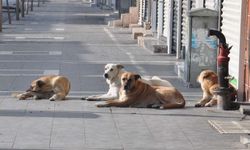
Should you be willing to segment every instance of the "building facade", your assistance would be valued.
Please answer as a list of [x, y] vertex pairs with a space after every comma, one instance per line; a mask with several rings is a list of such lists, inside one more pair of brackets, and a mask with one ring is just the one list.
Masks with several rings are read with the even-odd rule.
[[[238, 89], [239, 101], [249, 101], [250, 90], [249, 63], [250, 56], [249, 49], [250, 11], [250, 6], [249, 1], [241, 0], [238, 1], [234, 0], [137, 0], [136, 5], [138, 8], [138, 25], [142, 27], [150, 23], [150, 29], [153, 34], [153, 38], [164, 42], [167, 47], [166, 53], [171, 54], [176, 56], [180, 63], [180, 66], [184, 71], [180, 76], [186, 82], [190, 82], [188, 78], [185, 78], [185, 70], [183, 67], [187, 61], [185, 60], [190, 59], [190, 55], [192, 52], [192, 48], [200, 44], [201, 40], [193, 40], [196, 35], [192, 31], [192, 12], [194, 11], [206, 9], [217, 14], [217, 18], [214, 22], [218, 23], [213, 28], [221, 31], [225, 35], [227, 43], [232, 47], [229, 55], [230, 59], [229, 64], [229, 73], [231, 76], [231, 84]], [[191, 58], [197, 61], [204, 61], [203, 66], [200, 67], [201, 70], [206, 69], [205, 65], [207, 61], [217, 61], [216, 55], [214, 57], [204, 58], [200, 56], [200, 57]], [[204, 23], [204, 28], [208, 30], [208, 25]], [[218, 52], [218, 47], [216, 47], [215, 54], [219, 53]], [[213, 47], [218, 45], [213, 43], [212, 46]], [[206, 41], [209, 46], [210, 41]], [[116, 0], [116, 4], [119, 0]], [[188, 66], [187, 69], [191, 69]]]

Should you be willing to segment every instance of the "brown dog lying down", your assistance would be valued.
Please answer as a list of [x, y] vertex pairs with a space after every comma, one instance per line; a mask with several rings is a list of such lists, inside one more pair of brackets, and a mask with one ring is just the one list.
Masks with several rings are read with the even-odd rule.
[[[121, 75], [126, 72], [127, 72], [124, 68], [124, 66], [120, 64], [116, 64], [108, 63], [110, 64], [106, 64], [104, 68], [104, 73], [103, 75], [106, 80], [106, 83], [109, 85], [109, 89], [107, 93], [106, 94], [98, 95], [92, 95], [87, 97], [81, 98], [84, 99], [85, 99], [89, 101], [97, 101], [104, 100], [117, 99], [119, 95], [119, 90], [121, 86]], [[172, 85], [169, 81], [161, 79], [161, 78], [157, 76], [154, 76], [151, 78], [142, 77], [140, 80], [150, 85], [157, 86], [161, 86], [172, 87]]]
[[32, 82], [30, 88], [25, 92], [21, 94], [16, 95], [14, 96], [20, 99], [18, 100], [24, 100], [28, 98], [33, 97], [36, 99], [48, 99], [51, 101], [60, 100], [64, 100], [70, 90], [70, 83], [68, 79], [66, 77], [53, 75], [47, 75], [33, 81]]
[[[215, 93], [213, 92], [216, 90], [218, 90], [219, 86], [218, 81], [218, 77], [216, 73], [214, 71], [210, 70], [203, 70], [199, 75], [197, 79], [197, 82], [199, 82], [201, 86], [201, 88], [203, 92], [203, 96], [201, 100], [195, 104], [195, 107], [209, 107], [213, 106], [217, 104], [217, 97]], [[235, 97], [237, 94], [236, 90], [231, 86], [230, 88], [232, 91], [232, 102], [235, 98]]]
[[185, 101], [182, 95], [177, 89], [173, 87], [151, 86], [139, 80], [137, 80], [141, 77], [139, 75], [128, 72], [122, 74], [121, 79], [121, 83], [122, 85], [120, 89], [119, 95], [119, 99], [110, 100], [97, 103], [96, 104], [97, 107], [108, 107], [112, 106], [123, 107], [131, 107], [150, 108], [158, 108], [162, 109], [179, 108], [183, 108], [185, 105]]

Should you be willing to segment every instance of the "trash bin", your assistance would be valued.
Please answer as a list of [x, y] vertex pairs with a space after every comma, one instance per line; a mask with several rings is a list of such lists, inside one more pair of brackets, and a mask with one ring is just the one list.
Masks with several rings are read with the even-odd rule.
[[218, 13], [217, 11], [205, 8], [199, 8], [197, 9], [193, 9], [188, 12], [189, 20], [188, 36], [187, 49], [185, 53], [185, 54], [184, 77], [188, 87], [199, 87], [199, 85], [197, 81], [196, 82], [197, 77], [202, 70], [208, 69], [212, 70], [216, 72], [217, 60], [217, 50], [218, 46], [216, 37], [208, 37], [208, 29], [212, 29], [210, 28], [217, 29], [218, 27]]

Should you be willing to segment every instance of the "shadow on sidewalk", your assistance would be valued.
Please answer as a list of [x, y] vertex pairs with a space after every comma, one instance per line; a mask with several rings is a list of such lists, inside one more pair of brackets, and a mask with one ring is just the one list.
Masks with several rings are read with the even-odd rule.
[[[139, 111], [131, 112], [129, 109], [128, 112], [124, 112], [127, 110], [123, 108], [122, 112], [115, 112], [117, 109], [115, 108], [116, 110], [112, 110], [112, 106], [110, 109], [111, 110], [110, 112], [106, 112], [100, 111], [101, 112], [95, 111], [96, 114], [100, 113], [104, 114], [104, 113], [108, 114], [111, 113], [117, 115], [132, 115], [151, 116], [157, 116], [176, 117], [180, 117], [205, 118], [209, 118], [234, 119], [240, 119], [240, 113], [235, 112], [233, 113], [223, 113], [225, 112], [218, 113], [207, 111], [204, 108], [204, 111], [200, 111], [190, 112], [194, 109], [199, 109], [201, 108], [197, 108], [188, 106], [184, 109], [167, 109], [163, 110], [147, 108], [137, 108], [142, 110], [142, 111], [141, 113], [139, 109]], [[144, 112], [143, 112], [144, 109], [146, 111]], [[130, 109], [132, 108], [127, 108]], [[150, 111], [153, 110], [155, 111]]]
[[28, 111], [22, 110], [0, 110], [0, 116], [7, 117], [38, 117], [61, 118], [87, 118], [94, 119], [99, 117], [100, 116], [93, 113], [85, 111], [52, 111], [54, 110], [50, 111], [30, 110], [26, 110]]

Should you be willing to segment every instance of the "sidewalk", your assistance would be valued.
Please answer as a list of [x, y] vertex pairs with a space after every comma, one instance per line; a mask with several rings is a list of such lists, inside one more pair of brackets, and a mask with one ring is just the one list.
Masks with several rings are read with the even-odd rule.
[[[9, 25], [5, 24], [5, 29], [0, 35], [0, 149], [22, 149], [39, 150], [43, 149], [90, 150], [188, 150], [242, 150], [246, 148], [240, 142], [240, 134], [221, 134], [209, 125], [208, 120], [237, 121], [242, 117], [238, 111], [222, 111], [215, 108], [193, 108], [194, 104], [202, 95], [201, 90], [196, 88], [190, 89], [184, 87], [182, 81], [178, 79], [174, 71], [175, 57], [152, 54], [147, 50], [138, 47], [136, 43], [132, 38], [128, 29], [116, 28], [109, 28], [105, 23], [105, 18], [110, 11], [89, 7], [89, 3], [78, 0], [50, 0], [20, 21]], [[103, 66], [107, 63], [121, 63], [130, 71], [136, 72], [142, 75], [150, 76], [157, 75], [169, 81], [182, 92], [188, 103], [186, 109], [164, 110], [127, 108], [95, 108], [94, 102], [80, 101], [81, 96], [104, 93], [108, 88], [102, 76]], [[19, 101], [9, 96], [13, 92], [24, 91], [29, 85], [30, 81], [42, 75], [51, 73], [64, 75], [70, 78], [72, 86], [68, 101], [53, 102], [46, 100], [33, 100]]]

